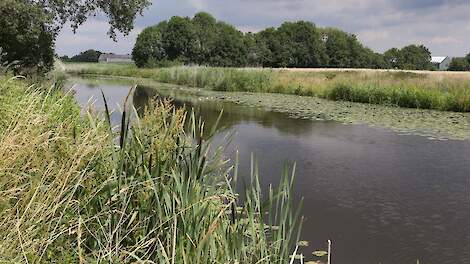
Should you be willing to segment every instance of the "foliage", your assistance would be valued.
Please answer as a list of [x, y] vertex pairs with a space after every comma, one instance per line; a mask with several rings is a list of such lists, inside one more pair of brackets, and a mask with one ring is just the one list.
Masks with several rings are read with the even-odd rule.
[[384, 54], [384, 58], [387, 64], [393, 69], [400, 69], [402, 66], [402, 60], [403, 60], [401, 51], [400, 50], [396, 48], [394, 48], [387, 50]]
[[352, 36], [340, 30], [332, 28], [328, 28], [330, 29], [325, 29], [322, 33], [323, 37], [325, 40], [326, 51], [329, 58], [328, 66], [336, 68], [350, 68], [351, 66], [352, 58], [351, 53], [352, 49], [350, 47], [351, 42], [357, 40], [355, 39], [351, 41], [349, 40]]
[[148, 66], [152, 66], [152, 62], [157, 62], [165, 60], [167, 57], [163, 42], [162, 41], [162, 34], [165, 30], [167, 26], [167, 22], [162, 22], [158, 24], [158, 25], [146, 28], [140, 33], [138, 37], [135, 45], [132, 52], [133, 59], [136, 65], [140, 67]]
[[54, 53], [53, 49], [54, 41], [54, 35], [49, 26], [49, 19], [44, 10], [37, 6], [31, 4], [26, 0], [2, 0], [0, 3], [0, 46], [5, 54], [0, 62], [10, 62], [17, 61], [17, 73], [23, 74], [36, 73], [43, 73], [48, 71], [53, 67], [54, 59]]
[[59, 58], [60, 61], [65, 62], [71, 62], [71, 58], [69, 56], [65, 55], [61, 56]]
[[127, 35], [132, 30], [134, 21], [137, 15], [142, 13], [144, 9], [150, 5], [150, 0], [127, 0], [113, 1], [91, 0], [84, 1], [68, 0], [1, 0], [0, 5], [0, 45], [7, 54], [5, 58], [9, 61], [20, 61], [17, 65], [22, 74], [41, 73], [47, 72], [53, 67], [54, 57], [54, 44], [58, 33], [67, 22], [71, 23], [73, 29], [76, 30], [89, 16], [93, 16], [99, 13], [107, 15], [110, 26], [109, 35], [115, 39], [117, 30]]
[[191, 18], [174, 16], [168, 22], [164, 21], [156, 26], [150, 27], [145, 30], [139, 35], [133, 50], [133, 58], [139, 67], [169, 64], [168, 61], [175, 61], [190, 64], [221, 66], [245, 66], [247, 63], [247, 52], [246, 45], [243, 33], [234, 28], [234, 27], [222, 22], [218, 22], [210, 15], [206, 13], [197, 13], [192, 20]]
[[270, 50], [274, 58], [274, 65], [266, 65], [264, 66], [281, 67], [293, 67], [308, 68], [319, 67], [327, 65], [327, 55], [324, 47], [321, 42], [320, 34], [316, 27], [312, 23], [303, 21], [293, 23], [289, 22], [284, 23], [274, 32], [275, 41], [281, 45], [274, 45], [275, 49]]
[[194, 36], [194, 31], [190, 19], [177, 16], [173, 16], [169, 21], [165, 29], [162, 33], [163, 43], [168, 59], [173, 60], [181, 60], [186, 61], [190, 59], [189, 57], [192, 48]]
[[[25, 83], [11, 80], [0, 79], [0, 199], [0, 262], [56, 263], [87, 263], [91, 262], [120, 263], [148, 262], [157, 263], [286, 263], [298, 239], [301, 221], [292, 204], [292, 180], [286, 170], [277, 190], [270, 189], [264, 202], [261, 197], [257, 169], [253, 168], [251, 180], [240, 194], [235, 192], [237, 172], [223, 157], [221, 148], [209, 148], [211, 139], [203, 139], [203, 125], [192, 115], [186, 121], [186, 112], [173, 108], [168, 101], [150, 104], [140, 117], [125, 107], [119, 132], [111, 128], [107, 109], [104, 120], [96, 117], [89, 111], [83, 118], [71, 95], [66, 96], [58, 89], [29, 89]], [[185, 133], [184, 123], [190, 124]]]
[[232, 26], [222, 22], [217, 22], [217, 36], [213, 48], [209, 57], [208, 58], [208, 65], [222, 67], [241, 67], [247, 65], [247, 51], [245, 46], [244, 37], [243, 33], [238, 30]]
[[431, 53], [425, 46], [421, 45], [410, 45], [399, 49], [393, 48], [389, 50], [384, 53], [385, 61], [389, 64], [391, 68], [397, 69], [412, 70], [429, 70], [433, 69], [433, 65], [431, 63]]
[[[202, 12], [197, 14], [191, 19], [187, 17], [173, 17], [167, 22], [165, 27], [151, 27], [141, 33], [134, 47], [133, 53], [139, 67], [154, 65], [161, 65], [174, 60], [189, 65], [199, 65], [219, 67], [245, 67], [250, 66], [302, 68], [316, 68], [320, 67], [341, 68], [366, 68], [379, 69], [393, 68], [422, 70], [431, 68], [429, 51], [423, 46], [411, 45], [400, 49], [393, 49], [383, 54], [374, 52], [360, 43], [356, 36], [333, 28], [318, 28], [313, 23], [306, 21], [286, 22], [277, 28], [268, 28], [257, 33], [244, 33], [229, 24], [217, 20], [208, 13]], [[151, 54], [158, 49], [157, 55]]]
[[113, 1], [91, 0], [84, 1], [68, 0], [63, 0], [59, 1], [55, 0], [44, 0], [40, 1], [34, 0], [23, 0], [30, 5], [33, 5], [43, 9], [49, 18], [53, 33], [57, 34], [67, 22], [70, 22], [73, 29], [75, 30], [88, 19], [88, 17], [94, 16], [99, 13], [105, 15], [108, 19], [110, 27], [108, 33], [112, 38], [116, 38], [116, 32], [119, 31], [127, 35], [133, 28], [133, 23], [137, 15], [142, 13], [152, 2], [148, 0], [127, 0]]
[[469, 53], [466, 57], [462, 58], [457, 57], [452, 59], [451, 63], [449, 67], [449, 71], [470, 71], [470, 55]]
[[421, 45], [410, 45], [401, 49], [402, 59], [402, 69], [426, 70], [433, 68], [430, 62], [431, 58], [431, 53], [425, 46]]
[[191, 52], [191, 56], [194, 63], [201, 65], [207, 64], [208, 59], [213, 55], [213, 51], [217, 46], [217, 39], [219, 35], [217, 22], [215, 18], [209, 14], [204, 12], [201, 12], [196, 14], [192, 20], [195, 35], [193, 40], [194, 42], [193, 48]]
[[70, 58], [70, 61], [75, 62], [98, 62], [98, 60], [101, 54], [103, 54], [102, 52], [95, 50], [91, 49], [81, 52], [81, 53]]
[[470, 77], [466, 75], [457, 75], [450, 73], [428, 72], [420, 73], [405, 71], [357, 70], [290, 70], [218, 68], [204, 67], [178, 67], [154, 69], [139, 69], [134, 66], [123, 66], [76, 64], [67, 66], [66, 71], [75, 74], [90, 74], [150, 78], [156, 81], [209, 89], [225, 91], [237, 91], [293, 94], [307, 96], [315, 96], [332, 100], [343, 100], [357, 102], [389, 105], [406, 107], [464, 112], [470, 112]]

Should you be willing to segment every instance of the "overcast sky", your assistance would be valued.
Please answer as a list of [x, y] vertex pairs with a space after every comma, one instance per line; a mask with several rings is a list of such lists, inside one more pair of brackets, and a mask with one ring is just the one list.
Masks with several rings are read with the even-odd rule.
[[257, 31], [272, 26], [278, 26], [285, 21], [308, 20], [319, 26], [336, 27], [357, 35], [364, 44], [376, 51], [382, 52], [392, 47], [401, 47], [411, 43], [423, 44], [429, 48], [434, 55], [462, 56], [470, 51], [470, 0], [153, 0], [153, 5], [145, 11], [144, 16], [137, 19], [133, 32], [128, 37], [120, 36], [118, 42], [113, 42], [106, 34], [109, 27], [106, 21], [95, 18], [91, 19], [79, 29], [77, 33], [73, 34], [68, 26], [63, 29], [57, 41], [57, 54], [73, 55], [81, 51], [92, 48], [106, 52], [123, 53], [130, 53], [139, 32], [146, 27], [167, 19], [175, 15], [192, 17], [196, 12], [203, 11], [209, 12], [218, 19], [234, 25], [243, 31]]

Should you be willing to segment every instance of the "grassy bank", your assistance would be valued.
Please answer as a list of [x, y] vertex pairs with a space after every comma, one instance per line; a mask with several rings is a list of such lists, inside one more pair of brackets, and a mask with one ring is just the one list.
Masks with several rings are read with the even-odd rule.
[[121, 129], [111, 129], [108, 116], [101, 118], [89, 112], [83, 115], [72, 97], [54, 87], [30, 85], [25, 82], [0, 77], [0, 262], [55, 263], [87, 263], [91, 262], [120, 263], [148, 262], [153, 263], [288, 263], [298, 237], [300, 221], [292, 205], [292, 181], [285, 170], [278, 188], [265, 195], [265, 202], [261, 197], [257, 171], [255, 166], [248, 186], [243, 193], [235, 193], [237, 173], [221, 155], [221, 150], [208, 152], [210, 141], [201, 140], [202, 123], [198, 125], [194, 117], [174, 108], [167, 101], [148, 106], [141, 118], [130, 119], [129, 106], [123, 116]]
[[461, 112], [470, 112], [470, 74], [453, 74], [434, 72], [379, 71], [367, 70], [352, 70], [348, 71], [326, 70], [288, 70], [254, 69], [215, 68], [199, 67], [182, 67], [151, 69], [142, 69], [129, 65], [91, 64], [65, 64], [64, 68], [66, 72], [74, 74], [83, 74], [150, 78], [156, 81], [205, 88], [220, 91], [236, 91], [293, 94], [305, 96], [314, 96], [327, 99], [413, 108], [428, 109]]

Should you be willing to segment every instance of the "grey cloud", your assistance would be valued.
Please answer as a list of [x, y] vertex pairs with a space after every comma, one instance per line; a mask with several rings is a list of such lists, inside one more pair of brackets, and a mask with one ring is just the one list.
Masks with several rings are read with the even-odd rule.
[[393, 5], [400, 10], [427, 10], [444, 6], [454, 6], [463, 4], [467, 2], [467, 0], [396, 0], [398, 1], [393, 1]]
[[[154, 5], [144, 13], [144, 17], [138, 19], [136, 23], [137, 28], [134, 35], [143, 27], [155, 24], [174, 15], [191, 16], [200, 11], [206, 11], [212, 13], [216, 18], [232, 24], [243, 30], [258, 30], [272, 26], [277, 26], [288, 20], [308, 20], [320, 26], [337, 27], [357, 35], [366, 45], [375, 50], [382, 51], [394, 46], [403, 46], [410, 43], [421, 43], [427, 45], [435, 54], [452, 55], [462, 55], [470, 51], [470, 21], [467, 17], [470, 12], [470, 1], [466, 0], [175, 0], [154, 0]], [[124, 49], [130, 49], [135, 38], [131, 36], [109, 47], [113, 49], [120, 47]], [[79, 44], [58, 42], [58, 50], [73, 50], [77, 52], [83, 49]], [[97, 33], [87, 32], [87, 29], [79, 31], [80, 38], [91, 38], [98, 37]]]

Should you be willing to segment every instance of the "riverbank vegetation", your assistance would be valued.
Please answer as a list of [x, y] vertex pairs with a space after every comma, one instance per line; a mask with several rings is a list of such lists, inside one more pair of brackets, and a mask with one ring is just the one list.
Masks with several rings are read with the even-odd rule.
[[133, 50], [133, 57], [138, 67], [164, 66], [177, 64], [194, 65], [201, 65], [219, 67], [266, 67], [281, 68], [285, 67], [294, 68], [354, 68], [428, 70], [435, 69], [431, 62], [431, 53], [427, 48], [421, 45], [410, 45], [401, 49], [393, 48], [382, 54], [373, 51], [362, 44], [355, 35], [335, 28], [321, 28], [308, 21], [286, 22], [277, 28], [268, 28], [256, 33], [245, 33], [222, 21], [218, 21], [210, 14], [202, 12], [197, 14], [192, 18], [175, 16], [168, 20], [147, 28], [139, 34]]
[[277, 69], [189, 67], [154, 68], [156, 69], [140, 68], [131, 65], [73, 64], [64, 64], [65, 71], [72, 74], [82, 74], [150, 78], [155, 81], [223, 91], [261, 92], [291, 94], [306, 96], [315, 96], [332, 100], [337, 100], [414, 108], [464, 112], [470, 112], [470, 75], [462, 73], [458, 74], [431, 72], [385, 71], [363, 70], [299, 70]]
[[131, 107], [125, 107], [120, 129], [111, 129], [108, 112], [103, 119], [87, 110], [83, 115], [73, 98], [54, 87], [34, 85], [10, 78], [0, 78], [0, 262], [59, 263], [86, 263], [90, 262], [127, 263], [152, 261], [158, 263], [288, 263], [294, 251], [301, 222], [293, 207], [292, 179], [286, 169], [278, 188], [270, 190], [263, 200], [258, 182], [258, 172], [254, 164], [251, 180], [241, 194], [236, 193], [237, 171], [221, 155], [221, 147], [209, 152], [210, 132], [202, 138], [203, 125], [182, 110], [175, 109], [166, 101], [150, 104], [144, 111], [144, 116], [131, 118]]

